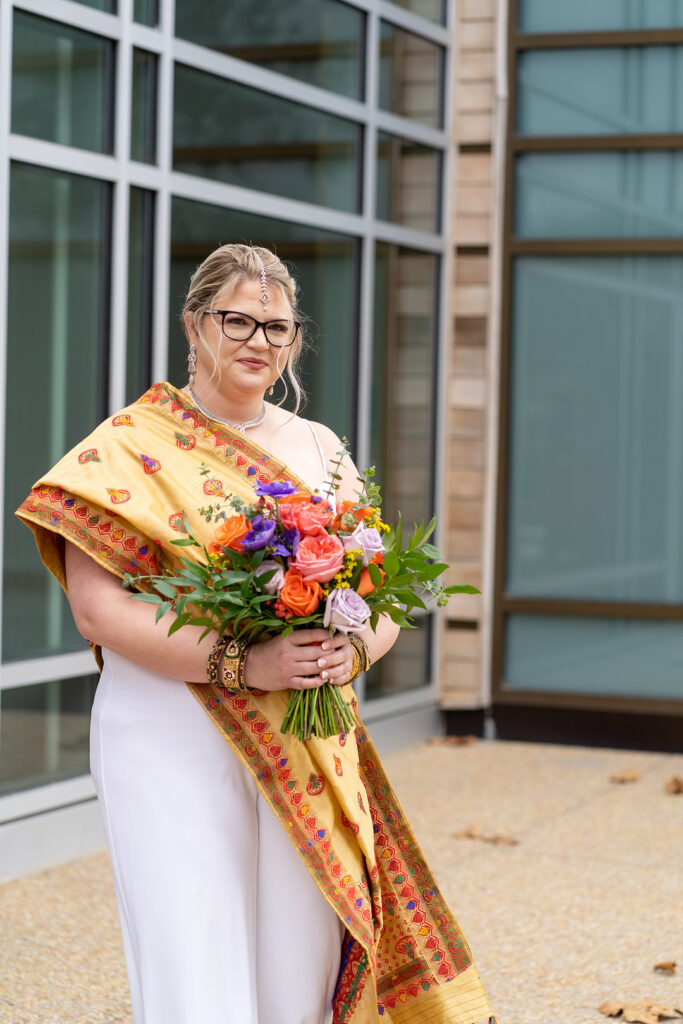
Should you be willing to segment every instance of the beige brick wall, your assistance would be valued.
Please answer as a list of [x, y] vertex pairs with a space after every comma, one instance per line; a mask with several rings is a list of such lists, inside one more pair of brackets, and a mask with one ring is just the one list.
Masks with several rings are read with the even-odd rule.
[[[488, 373], [492, 295], [491, 278], [491, 246], [497, 183], [494, 179], [493, 149], [496, 81], [497, 0], [460, 0], [456, 39], [453, 130], [455, 151], [451, 236], [454, 248], [453, 275], [450, 300], [452, 321], [449, 363], [446, 457], [446, 514], [445, 553], [451, 566], [448, 583], [470, 583], [481, 589], [485, 584], [485, 503], [491, 500], [488, 470], [491, 384]], [[440, 700], [444, 709], [482, 707], [482, 693], [486, 693], [484, 638], [485, 601], [479, 594], [452, 597], [443, 621]]]

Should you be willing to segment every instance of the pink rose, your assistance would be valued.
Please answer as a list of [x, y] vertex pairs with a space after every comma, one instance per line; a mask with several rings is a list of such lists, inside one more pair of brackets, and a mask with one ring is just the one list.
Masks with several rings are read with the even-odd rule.
[[315, 496], [296, 493], [280, 499], [279, 504], [280, 519], [287, 529], [298, 529], [301, 535], [316, 534], [329, 525], [334, 516], [332, 508], [326, 501], [314, 500]]
[[340, 571], [344, 563], [345, 550], [340, 540], [335, 536], [328, 534], [324, 531], [304, 536], [300, 540], [295, 558], [290, 561], [290, 567], [298, 569], [304, 579], [314, 580], [320, 583], [330, 581], [336, 573]]
[[371, 609], [359, 594], [351, 588], [338, 588], [332, 590], [327, 599], [324, 615], [323, 624], [325, 628], [332, 626], [339, 631], [347, 633], [359, 629], [371, 615]]
[[351, 534], [345, 537], [343, 542], [346, 550], [360, 549], [363, 554], [363, 563], [366, 567], [379, 553], [384, 553], [384, 545], [379, 531], [373, 527], [367, 527], [360, 523]]
[[260, 585], [266, 593], [273, 594], [278, 594], [285, 581], [285, 575], [281, 565], [274, 560], [264, 560], [261, 564], [255, 571], [256, 581], [263, 574], [275, 570], [275, 574], [267, 581]]

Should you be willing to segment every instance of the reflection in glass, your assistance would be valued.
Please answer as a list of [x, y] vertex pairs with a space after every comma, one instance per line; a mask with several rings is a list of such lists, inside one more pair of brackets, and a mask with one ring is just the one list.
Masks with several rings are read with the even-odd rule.
[[517, 130], [524, 135], [601, 135], [683, 131], [683, 108], [679, 100], [683, 90], [683, 46], [654, 46], [530, 51], [520, 55]]
[[64, 25], [15, 10], [13, 38], [12, 131], [69, 146], [104, 152], [112, 152], [114, 45], [112, 41]]
[[408, 10], [420, 16], [435, 22], [443, 23], [445, 19], [445, 4], [444, 0], [391, 0], [398, 6]]
[[134, 0], [134, 7], [133, 16], [135, 21], [143, 25], [154, 27], [158, 24], [159, 18], [159, 4], [160, 0]]
[[683, 233], [683, 152], [667, 151], [618, 151], [583, 153], [531, 153], [520, 155], [516, 162], [515, 227], [517, 235], [524, 237], [610, 237], [679, 236]]
[[128, 315], [126, 373], [126, 404], [132, 402], [151, 385], [153, 306], [153, 274], [155, 193], [131, 186], [130, 196], [128, 287]]
[[[352, 237], [292, 223], [182, 199], [174, 199], [172, 212], [171, 297], [169, 320], [171, 325], [170, 380], [177, 386], [184, 386], [187, 379], [187, 345], [179, 320], [179, 312], [190, 277], [195, 268], [216, 246], [217, 239], [261, 245], [271, 248], [289, 265], [301, 289], [300, 308], [312, 323], [304, 325], [304, 331], [314, 343], [304, 358], [301, 375], [309, 400], [301, 415], [328, 425], [340, 436], [345, 435], [353, 441], [355, 417], [355, 378], [357, 335], [357, 298], [358, 242]], [[285, 389], [278, 383], [272, 401], [278, 403]], [[289, 400], [285, 407], [294, 408]]]
[[77, 0], [75, 1], [89, 7], [108, 13], [117, 14], [117, 0]]
[[370, 700], [420, 688], [430, 684], [430, 644], [432, 625], [432, 616], [422, 617], [416, 621], [417, 629], [402, 629], [396, 642], [389, 652], [370, 669], [365, 678], [365, 698]]
[[612, 256], [594, 257], [518, 258], [515, 271], [510, 390], [508, 548], [505, 589], [512, 595], [680, 603], [683, 599], [683, 336], [683, 256]]
[[6, 412], [4, 587], [3, 612], [3, 657], [8, 660], [78, 650], [86, 646], [75, 627], [60, 586], [42, 567], [31, 532], [12, 513], [28, 494], [32, 484], [93, 428], [103, 414], [106, 391], [107, 311], [104, 284], [108, 277], [111, 186], [88, 178], [14, 163], [11, 172], [8, 295], [8, 327]]
[[438, 151], [422, 145], [384, 133], [379, 131], [377, 147], [377, 217], [402, 224], [406, 226], [431, 232], [438, 230], [441, 157]]
[[379, 106], [383, 109], [434, 127], [440, 127], [442, 123], [441, 85], [443, 72], [443, 48], [421, 37], [397, 28], [386, 22], [381, 22], [380, 43], [380, 61]]
[[593, 0], [574, 0], [570, 3], [550, 3], [546, 0], [519, 0], [519, 25], [523, 32], [548, 32], [617, 30], [679, 27], [683, 26], [683, 0]]
[[85, 774], [89, 772], [89, 733], [90, 711], [98, 679], [92, 675], [53, 681], [0, 691], [0, 795]]
[[358, 168], [360, 157], [360, 125], [179, 64], [176, 68], [174, 98], [174, 169], [238, 185], [350, 211], [358, 210]]
[[683, 628], [679, 622], [663, 622], [622, 619], [511, 615], [506, 624], [504, 677], [506, 690], [526, 689], [557, 693], [572, 693], [617, 696], [680, 699], [683, 674]]
[[216, 4], [216, 0], [176, 0], [176, 35], [197, 44], [206, 46], [257, 65], [354, 98], [362, 98], [362, 79], [365, 14], [339, 0], [299, 0], [295, 3], [283, 4], [281, 0], [261, 0], [257, 6], [250, 0], [233, 0], [229, 3]]
[[134, 47], [133, 54], [132, 103], [131, 112], [131, 159], [149, 163], [156, 163], [156, 115], [157, 93], [157, 73], [158, 59], [156, 55]]

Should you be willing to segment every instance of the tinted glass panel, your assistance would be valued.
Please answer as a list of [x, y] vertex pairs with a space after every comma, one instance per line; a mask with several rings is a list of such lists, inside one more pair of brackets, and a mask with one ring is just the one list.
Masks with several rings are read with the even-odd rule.
[[430, 615], [417, 620], [417, 629], [403, 629], [391, 650], [370, 669], [365, 678], [365, 697], [370, 700], [415, 689], [428, 685], [430, 681], [430, 643], [432, 624], [432, 619]]
[[683, 257], [605, 257], [519, 258], [516, 264], [512, 339], [508, 530], [506, 591], [516, 595], [681, 603], [683, 599], [683, 332]]
[[96, 675], [54, 681], [0, 691], [0, 795], [5, 793], [85, 774], [89, 771], [89, 734], [90, 710], [97, 682]]
[[102, 342], [107, 315], [103, 283], [108, 277], [109, 185], [88, 178], [24, 165], [13, 165], [11, 173], [7, 356], [3, 645], [3, 658], [34, 657], [83, 648], [85, 643], [77, 631], [59, 585], [43, 568], [31, 533], [12, 513], [29, 492], [33, 483], [95, 426], [102, 414], [106, 347]]
[[523, 237], [593, 237], [678, 236], [683, 234], [683, 153], [679, 151], [612, 152], [591, 153], [525, 154], [517, 158], [516, 171], [515, 217], [516, 234]]
[[384, 109], [431, 126], [440, 126], [442, 120], [441, 97], [441, 86], [443, 67], [443, 51], [441, 47], [421, 37], [397, 28], [382, 21], [380, 37], [380, 63], [379, 106]]
[[159, 15], [159, 4], [160, 0], [134, 0], [134, 19], [136, 22], [150, 26], [157, 26]]
[[128, 318], [126, 372], [126, 403], [132, 402], [151, 385], [153, 302], [153, 255], [155, 196], [153, 192], [133, 187], [130, 192], [128, 304]]
[[[326, 423], [338, 434], [353, 438], [355, 417], [355, 384], [357, 317], [357, 242], [353, 237], [177, 198], [173, 204], [170, 322], [172, 326], [170, 380], [179, 387], [187, 382], [187, 346], [179, 321], [179, 314], [190, 277], [195, 268], [216, 246], [217, 240], [240, 241], [273, 248], [290, 267], [301, 288], [301, 309], [311, 320], [306, 329], [312, 344], [304, 359], [301, 376], [309, 400], [302, 415]], [[272, 401], [279, 402], [285, 389], [278, 383]]]
[[13, 39], [12, 131], [79, 148], [108, 152], [112, 150], [113, 43], [100, 37], [15, 10]]
[[445, 4], [444, 0], [392, 0], [397, 6], [401, 7], [430, 20], [443, 23], [445, 18]]
[[683, 89], [683, 46], [647, 46], [637, 47], [530, 51], [520, 55], [518, 98], [518, 130], [523, 135], [578, 135], [631, 134], [641, 132], [679, 132], [683, 130], [683, 105], [679, 102]]
[[174, 169], [238, 185], [350, 211], [358, 209], [358, 164], [360, 157], [360, 127], [352, 122], [177, 64], [175, 73], [174, 114]]
[[256, 5], [250, 0], [233, 0], [229, 3], [217, 4], [215, 0], [176, 0], [176, 34], [183, 38], [283, 74], [353, 97], [361, 97], [364, 18], [363, 12], [336, 0], [299, 0], [295, 3], [283, 4], [281, 0], [262, 0]]
[[441, 157], [439, 152], [416, 143], [380, 132], [377, 145], [377, 216], [382, 219], [397, 222], [413, 228], [429, 231], [438, 230], [438, 219]]
[[512, 616], [508, 621], [506, 631], [505, 680], [506, 689], [527, 689], [563, 693], [596, 694], [627, 697], [680, 698], [683, 673], [683, 628], [679, 623], [605, 619], [569, 618], [550, 616]]
[[76, 0], [76, 2], [80, 3], [92, 8], [109, 13], [117, 13], [117, 4], [116, 0]]
[[131, 159], [151, 163], [156, 162], [156, 124], [157, 76], [158, 58], [154, 54], [135, 48], [133, 52], [133, 76], [131, 122]]
[[594, 0], [574, 0], [570, 3], [550, 3], [546, 0], [519, 0], [519, 24], [524, 32], [547, 32], [636, 29], [641, 28], [678, 27], [683, 26], [683, 0]]

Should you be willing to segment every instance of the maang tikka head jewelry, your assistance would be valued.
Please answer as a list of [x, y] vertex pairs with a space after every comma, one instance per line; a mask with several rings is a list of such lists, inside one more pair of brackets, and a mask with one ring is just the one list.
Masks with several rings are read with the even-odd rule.
[[197, 348], [196, 344], [192, 343], [189, 348], [188, 359], [188, 373], [189, 377], [188, 382], [191, 387], [194, 383], [195, 375], [197, 367], [196, 362]]
[[260, 267], [261, 293], [260, 300], [263, 305], [265, 314], [270, 297], [267, 290], [267, 283], [265, 266], [262, 258], [259, 253], [254, 253], [255, 257]]

